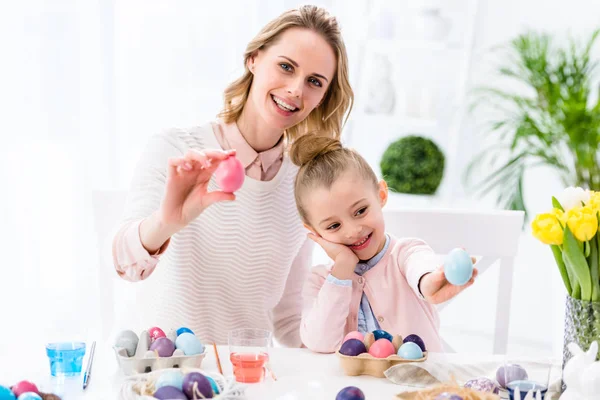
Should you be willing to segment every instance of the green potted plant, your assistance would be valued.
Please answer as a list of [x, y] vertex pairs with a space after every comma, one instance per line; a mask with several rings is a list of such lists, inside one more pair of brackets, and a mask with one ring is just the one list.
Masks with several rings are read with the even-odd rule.
[[[497, 194], [497, 204], [505, 208], [525, 211], [527, 217], [527, 208], [523, 198], [524, 173], [528, 168], [543, 165], [552, 167], [557, 173], [565, 187], [575, 186], [593, 190], [600, 190], [600, 101], [598, 97], [598, 87], [593, 86], [597, 62], [591, 58], [591, 50], [600, 32], [598, 29], [581, 45], [571, 38], [568, 44], [561, 47], [554, 44], [551, 35], [530, 32], [517, 36], [507, 47], [502, 47], [502, 63], [497, 67], [498, 78], [496, 87], [488, 86], [476, 89], [473, 110], [485, 105], [496, 116], [489, 121], [489, 129], [484, 132], [492, 136], [494, 144], [482, 150], [468, 166], [465, 177], [465, 183], [479, 195], [484, 195], [495, 189]], [[474, 170], [490, 172], [477, 181], [472, 174]]]
[[401, 138], [391, 143], [384, 152], [380, 164], [381, 172], [389, 187], [390, 192], [417, 195], [435, 195], [443, 178], [445, 162], [444, 154], [438, 146], [431, 139], [416, 135], [410, 135]]

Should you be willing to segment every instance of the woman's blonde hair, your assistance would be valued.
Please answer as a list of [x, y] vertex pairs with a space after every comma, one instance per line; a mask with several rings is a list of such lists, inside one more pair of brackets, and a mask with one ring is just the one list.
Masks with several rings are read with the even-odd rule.
[[339, 140], [314, 133], [301, 136], [292, 145], [290, 155], [292, 162], [300, 167], [295, 180], [295, 200], [299, 214], [305, 223], [308, 223], [307, 211], [302, 201], [304, 193], [308, 190], [321, 186], [329, 189], [338, 178], [346, 171], [353, 170], [373, 185], [377, 191], [379, 185], [376, 175], [365, 159], [353, 149], [345, 148]]
[[262, 50], [273, 44], [285, 30], [295, 27], [309, 29], [321, 35], [329, 44], [335, 52], [337, 63], [336, 73], [319, 106], [312, 111], [305, 120], [292, 127], [288, 128], [284, 134], [287, 141], [291, 143], [299, 136], [310, 131], [318, 131], [323, 132], [332, 137], [339, 138], [346, 119], [352, 108], [354, 96], [353, 91], [349, 82], [347, 53], [336, 18], [330, 15], [325, 9], [314, 6], [307, 5], [286, 12], [270, 22], [253, 38], [247, 46], [244, 55], [244, 66], [245, 70], [243, 76], [230, 84], [224, 91], [224, 108], [218, 116], [226, 123], [236, 122], [240, 116], [248, 98], [254, 75], [248, 70], [248, 61], [258, 50]]

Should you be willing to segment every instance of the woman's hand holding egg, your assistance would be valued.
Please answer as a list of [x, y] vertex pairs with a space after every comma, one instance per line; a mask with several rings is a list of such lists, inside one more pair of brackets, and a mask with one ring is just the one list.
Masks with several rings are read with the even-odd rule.
[[217, 202], [235, 200], [235, 194], [219, 191], [208, 192], [208, 183], [221, 162], [236, 154], [234, 150], [205, 150], [201, 151], [189, 150], [184, 157], [172, 158], [169, 163], [165, 193], [160, 209], [161, 221], [168, 225], [184, 227], [197, 217], [208, 207]]
[[[470, 257], [471, 266], [459, 265], [453, 265], [458, 259], [454, 256], [454, 250], [447, 259], [448, 266], [443, 265], [433, 272], [424, 275], [419, 282], [419, 288], [426, 301], [432, 304], [439, 304], [448, 301], [473, 284], [478, 274], [478, 270], [471, 265], [476, 263], [475, 257]], [[446, 268], [452, 268], [452, 272], [444, 270]], [[449, 262], [454, 262], [451, 267]], [[464, 249], [459, 251], [464, 253]], [[472, 271], [468, 268], [472, 268]]]
[[351, 249], [344, 245], [328, 241], [321, 237], [310, 232], [307, 236], [321, 246], [330, 258], [335, 262], [331, 272], [335, 278], [343, 280], [352, 279], [354, 276], [354, 270], [359, 260], [355, 253]]

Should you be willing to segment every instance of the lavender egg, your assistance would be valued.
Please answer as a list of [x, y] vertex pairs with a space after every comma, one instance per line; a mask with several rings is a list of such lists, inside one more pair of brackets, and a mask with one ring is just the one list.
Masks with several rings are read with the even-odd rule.
[[214, 396], [212, 387], [210, 382], [205, 376], [200, 373], [196, 372], [192, 372], [184, 376], [183, 387], [183, 391], [190, 400], [194, 399], [211, 398]]
[[150, 349], [152, 351], [157, 350], [159, 357], [171, 357], [175, 349], [175, 346], [171, 340], [165, 337], [159, 337], [151, 344]]
[[356, 356], [363, 353], [367, 352], [365, 345], [363, 342], [357, 339], [350, 339], [343, 343], [339, 351], [342, 354], [348, 356]]
[[466, 382], [464, 386], [465, 388], [469, 388], [477, 391], [486, 392], [497, 394], [499, 393], [499, 386], [493, 381], [489, 379], [484, 377], [473, 379]]
[[421, 337], [415, 334], [411, 334], [404, 338], [403, 343], [412, 342], [418, 345], [421, 349], [421, 351], [425, 352], [426, 351], [426, 347], [424, 342]]
[[496, 373], [496, 379], [498, 383], [501, 387], [505, 388], [510, 382], [520, 380], [527, 380], [528, 376], [527, 371], [521, 366], [517, 364], [506, 364], [506, 365], [499, 367]]
[[156, 398], [160, 400], [188, 400], [185, 394], [176, 388], [171, 386], [164, 386], [155, 391], [153, 395]]
[[433, 400], [464, 400], [463, 397], [462, 397], [458, 395], [446, 392], [444, 392], [435, 397], [435, 399]]

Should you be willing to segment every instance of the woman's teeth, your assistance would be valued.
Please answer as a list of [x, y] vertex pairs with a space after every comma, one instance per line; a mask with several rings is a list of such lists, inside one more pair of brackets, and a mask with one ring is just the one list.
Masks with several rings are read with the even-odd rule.
[[279, 107], [280, 108], [285, 111], [289, 111], [292, 112], [297, 110], [297, 108], [293, 106], [288, 104], [276, 97], [272, 96], [272, 97], [274, 101]]

